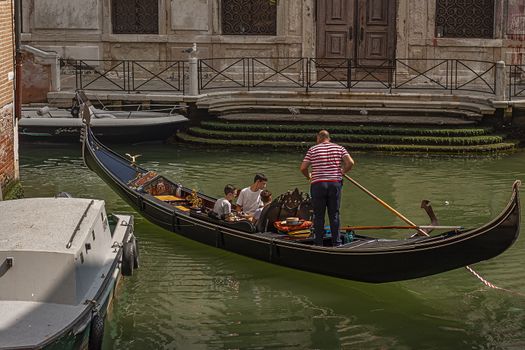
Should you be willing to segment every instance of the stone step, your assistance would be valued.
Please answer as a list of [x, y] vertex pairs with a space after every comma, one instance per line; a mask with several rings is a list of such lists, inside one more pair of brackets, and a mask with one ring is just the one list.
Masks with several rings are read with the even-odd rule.
[[200, 127], [207, 130], [223, 131], [228, 132], [257, 132], [293, 134], [300, 133], [311, 135], [317, 133], [322, 128], [328, 128], [331, 133], [345, 135], [386, 135], [415, 136], [456, 137], [462, 137], [490, 135], [494, 133], [494, 129], [490, 127], [452, 126], [443, 126], [413, 125], [409, 126], [391, 125], [369, 125], [361, 124], [337, 123], [330, 124], [326, 123], [310, 123], [306, 124], [293, 122], [289, 122], [269, 123], [265, 121], [259, 122], [258, 121], [252, 122], [244, 120], [238, 122], [230, 121], [201, 121]]
[[368, 115], [318, 114], [296, 114], [262, 113], [239, 113], [235, 114], [228, 114], [219, 116], [218, 119], [222, 121], [232, 121], [237, 122], [241, 121], [252, 122], [295, 122], [312, 123], [316, 122], [329, 123], [366, 124], [385, 125], [422, 125], [445, 126], [473, 126], [477, 124], [477, 120], [469, 120], [459, 117], [433, 116], [407, 115]]
[[224, 99], [205, 105], [198, 103], [199, 108], [205, 107], [212, 113], [221, 114], [238, 111], [242, 109], [277, 107], [290, 107], [298, 109], [315, 108], [329, 109], [352, 108], [366, 109], [373, 108], [387, 108], [415, 110], [422, 109], [452, 109], [460, 111], [468, 111], [481, 115], [494, 113], [494, 109], [480, 104], [452, 101], [400, 101], [361, 99], [341, 99], [333, 100], [308, 98], [304, 99], [270, 98], [235, 98], [230, 99]]
[[[492, 144], [460, 146], [438, 145], [422, 145], [400, 144], [355, 143], [347, 143], [343, 142], [339, 143], [351, 152], [360, 151], [375, 151], [391, 153], [396, 153], [400, 152], [431, 153], [464, 154], [488, 153], [514, 150], [517, 146], [516, 142], [510, 141]], [[179, 141], [210, 147], [222, 147], [226, 148], [237, 147], [252, 147], [255, 149], [274, 149], [278, 150], [289, 149], [305, 149], [312, 145], [312, 143], [303, 142], [281, 141], [253, 140], [210, 139], [208, 138], [197, 137], [184, 132], [178, 132], [177, 137]]]
[[439, 102], [443, 101], [471, 103], [478, 105], [484, 105], [489, 109], [493, 109], [489, 98], [483, 95], [471, 94], [461, 94], [457, 93], [433, 91], [429, 92], [420, 91], [387, 93], [379, 91], [369, 90], [357, 92], [355, 91], [350, 92], [345, 90], [313, 90], [308, 92], [300, 91], [272, 89], [272, 90], [229, 91], [218, 91], [206, 93], [200, 96], [198, 102], [204, 104], [211, 104], [216, 101], [241, 98], [263, 98], [286, 99], [296, 98], [303, 99], [314, 99], [337, 100], [345, 99], [352, 100], [365, 100], [398, 101]]
[[364, 94], [356, 93], [332, 94], [302, 93], [287, 93], [280, 91], [270, 92], [251, 91], [225, 94], [221, 93], [200, 97], [197, 102], [198, 108], [205, 108], [217, 113], [234, 109], [238, 106], [282, 106], [300, 108], [313, 107], [334, 108], [338, 107], [349, 108], [400, 108], [419, 109], [424, 108], [449, 109], [469, 111], [483, 115], [492, 115], [495, 111], [489, 100], [477, 97], [447, 95], [439, 94], [435, 95], [411, 94], [390, 94], [368, 93]]
[[[503, 136], [499, 135], [456, 136], [411, 135], [387, 134], [389, 135], [377, 134], [351, 133], [341, 134], [334, 130], [331, 133], [331, 137], [336, 143], [369, 144], [384, 144], [427, 145], [462, 146], [484, 145], [500, 143], [504, 141]], [[210, 139], [235, 140], [261, 141], [296, 142], [313, 144], [313, 141], [315, 133], [310, 132], [304, 133], [298, 133], [251, 131], [212, 130], [199, 127], [192, 127], [187, 130], [188, 134], [195, 137]]]
[[314, 114], [323, 115], [334, 114], [339, 115], [343, 114], [348, 115], [370, 115], [389, 116], [406, 115], [413, 114], [419, 116], [440, 116], [457, 117], [466, 119], [479, 121], [483, 119], [483, 115], [471, 111], [454, 109], [424, 108], [413, 109], [401, 108], [385, 108], [373, 107], [369, 108], [365, 107], [334, 107], [322, 108], [306, 106], [307, 107], [291, 106], [258, 106], [260, 105], [240, 106], [236, 105], [223, 108], [210, 110], [210, 113], [222, 116], [230, 114], [262, 114], [270, 112], [273, 114], [292, 115]]

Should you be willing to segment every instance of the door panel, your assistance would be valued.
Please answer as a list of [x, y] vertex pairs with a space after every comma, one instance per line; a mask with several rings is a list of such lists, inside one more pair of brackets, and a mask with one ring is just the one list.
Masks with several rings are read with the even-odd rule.
[[317, 21], [317, 58], [347, 58], [352, 55], [353, 47], [353, 36], [352, 27], [354, 15], [354, 11], [353, 0], [317, 0], [317, 12], [318, 16]]
[[318, 80], [337, 80], [346, 81], [348, 77], [347, 59], [352, 57], [355, 50], [354, 41], [355, 0], [317, 0], [317, 58], [316, 63]]
[[390, 0], [360, 0], [358, 6], [358, 17], [360, 34], [358, 44], [357, 57], [359, 64], [366, 65], [382, 65], [382, 61], [393, 58], [393, 44], [395, 39], [394, 20], [393, 14], [395, 2]]
[[[352, 70], [352, 80], [367, 78], [370, 80], [387, 79], [390, 71], [385, 67], [389, 64], [388, 60], [394, 58], [395, 48], [395, 1], [389, 0], [317, 0], [317, 50], [318, 66], [321, 62], [323, 67], [342, 67], [346, 59], [352, 60], [352, 66], [363, 66]], [[336, 76], [340, 80], [346, 73], [342, 68], [338, 68]]]

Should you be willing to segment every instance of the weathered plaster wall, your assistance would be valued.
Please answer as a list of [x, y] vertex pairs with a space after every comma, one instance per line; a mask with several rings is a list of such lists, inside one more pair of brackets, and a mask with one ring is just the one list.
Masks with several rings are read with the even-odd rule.
[[204, 58], [255, 56], [299, 56], [316, 52], [313, 34], [314, 0], [278, 0], [277, 36], [250, 36], [222, 35], [220, 23], [220, 0], [159, 0], [159, 34], [141, 35], [130, 34], [120, 35], [112, 33], [111, 22], [111, 0], [74, 0], [70, 1], [56, 0], [26, 0], [23, 5], [24, 31], [22, 39], [24, 43], [45, 50], [57, 52], [61, 57], [81, 59], [138, 59], [167, 60], [188, 59], [188, 55], [181, 51], [196, 42], [199, 49], [198, 56]]
[[505, 53], [504, 59], [507, 63], [520, 65], [525, 64], [525, 57], [524, 59], [525, 51], [525, 0], [508, 0], [508, 4], [504, 9], [503, 15], [505, 19], [506, 23], [505, 37], [507, 38], [506, 45], [508, 48]]
[[[195, 42], [199, 48], [198, 56], [208, 58], [252, 56], [301, 56], [314, 57], [316, 44], [315, 29], [315, 0], [278, 0], [277, 36], [238, 36], [221, 34], [220, 0], [159, 0], [159, 34], [152, 35], [112, 34], [111, 21], [111, 0], [23, 0], [24, 35], [24, 43], [55, 52], [65, 58], [99, 59], [158, 59], [175, 60], [188, 58], [182, 51]], [[449, 58], [471, 59], [493, 61], [503, 59], [508, 63], [522, 63], [525, 50], [525, 0], [508, 0], [496, 1], [495, 16], [495, 35], [493, 39], [465, 39], [439, 38], [435, 36], [435, 21], [436, 1], [406, 0], [397, 0], [397, 58], [416, 58], [420, 59]]]
[[49, 29], [53, 30], [60, 29], [88, 29], [95, 30], [99, 29], [99, 0], [37, 0], [33, 2], [34, 9], [33, 13], [33, 29]]
[[210, 27], [210, 8], [208, 0], [196, 0], [189, 2], [186, 0], [171, 0], [171, 30], [192, 31], [208, 31]]
[[23, 54], [23, 68], [22, 75], [23, 79], [22, 86], [22, 103], [47, 102], [47, 94], [51, 89], [51, 82], [52, 78], [51, 73], [51, 66], [42, 64], [36, 60], [34, 55], [27, 52]]
[[436, 1], [404, 0], [398, 0], [398, 26], [397, 49], [396, 54], [397, 58], [440, 59], [449, 58], [466, 59], [495, 62], [493, 61], [503, 60], [508, 64], [515, 64], [518, 59], [515, 52], [521, 52], [525, 42], [525, 0], [507, 0], [495, 2], [495, 15], [494, 38], [490, 39], [466, 38], [440, 38], [435, 35], [435, 23]]

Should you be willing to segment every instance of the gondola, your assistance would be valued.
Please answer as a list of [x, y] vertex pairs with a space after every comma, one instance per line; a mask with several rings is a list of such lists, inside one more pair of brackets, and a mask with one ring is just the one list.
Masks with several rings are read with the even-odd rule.
[[485, 225], [471, 229], [456, 228], [431, 236], [413, 236], [403, 239], [383, 239], [359, 234], [359, 231], [343, 232], [344, 244], [337, 247], [319, 246], [313, 245], [313, 239], [306, 234], [284, 234], [276, 228], [276, 224], [286, 224], [287, 217], [297, 217], [300, 221], [311, 219], [311, 209], [309, 196], [296, 190], [279, 196], [265, 209], [256, 225], [239, 217], [230, 222], [209, 214], [216, 199], [205, 194], [193, 191], [189, 188], [146, 169], [117, 154], [98, 141], [89, 127], [89, 112], [85, 110], [86, 127], [82, 140], [82, 152], [85, 165], [96, 173], [130, 205], [149, 221], [165, 229], [202, 243], [263, 261], [301, 270], [357, 281], [379, 283], [406, 280], [437, 274], [492, 258], [502, 253], [512, 245], [518, 237], [520, 224], [519, 181], [513, 183], [511, 199], [501, 214]]

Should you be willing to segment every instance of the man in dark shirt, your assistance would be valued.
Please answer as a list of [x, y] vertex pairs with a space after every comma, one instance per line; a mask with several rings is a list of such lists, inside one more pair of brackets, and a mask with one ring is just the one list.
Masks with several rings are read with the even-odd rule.
[[[311, 182], [311, 191], [312, 203], [314, 214], [314, 232], [316, 245], [323, 245], [325, 214], [327, 208], [328, 210], [332, 241], [332, 245], [336, 246], [341, 244], [339, 232], [340, 227], [339, 214], [340, 202], [342, 186], [342, 175], [350, 171], [355, 162], [345, 148], [334, 143], [330, 142], [329, 132], [325, 130], [321, 130], [317, 135], [317, 144], [311, 147], [308, 151], [300, 167], [300, 171]], [[312, 173], [308, 173], [310, 165], [312, 168]]]

